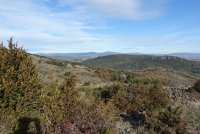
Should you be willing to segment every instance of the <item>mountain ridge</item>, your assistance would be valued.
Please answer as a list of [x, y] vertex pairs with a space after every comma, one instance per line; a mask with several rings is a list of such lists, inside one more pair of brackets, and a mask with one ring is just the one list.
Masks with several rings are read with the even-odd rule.
[[106, 52], [91, 52], [75, 53], [35, 53], [38, 55], [50, 57], [78, 57], [82, 57], [93, 58], [102, 56], [115, 55], [119, 54], [136, 55], [140, 55], [157, 56], [174, 56], [186, 59], [193, 60], [200, 60], [200, 53], [183, 52], [178, 53], [162, 54], [151, 54], [135, 53], [124, 53], [108, 51]]
[[178, 57], [170, 56], [158, 56], [140, 55], [131, 55], [123, 54], [120, 54], [116, 55], [112, 55], [94, 58], [95, 59], [90, 59], [83, 62], [83, 64], [88, 65], [100, 67], [106, 67], [125, 70], [128, 69], [128, 70], [139, 69], [143, 69], [149, 67], [161, 67], [178, 70], [185, 71], [192, 73], [200, 73], [200, 62], [196, 61], [193, 61]]

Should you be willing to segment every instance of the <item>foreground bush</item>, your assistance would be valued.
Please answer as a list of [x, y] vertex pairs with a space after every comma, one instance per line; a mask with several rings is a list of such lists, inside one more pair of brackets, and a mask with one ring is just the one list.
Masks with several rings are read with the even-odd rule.
[[34, 108], [37, 104], [35, 104], [37, 99], [39, 95], [39, 90], [41, 87], [40, 79], [38, 77], [35, 67], [32, 63], [31, 59], [25, 51], [21, 48], [17, 48], [17, 44], [13, 43], [11, 38], [8, 42], [8, 48], [4, 47], [2, 43], [0, 46], [0, 94], [1, 92], [0, 101], [0, 107], [2, 108], [6, 108], [11, 109], [17, 112], [22, 112], [22, 110]]
[[192, 88], [195, 90], [200, 93], [200, 80], [197, 80], [194, 84]]
[[[40, 103], [39, 102], [40, 90], [42, 86], [36, 70], [34, 64], [33, 66], [32, 61], [28, 54], [22, 48], [18, 48], [16, 43], [13, 43], [12, 38], [8, 41], [8, 47], [4, 47], [3, 42], [0, 46], [0, 122], [3, 121], [3, 126], [4, 130], [0, 130], [0, 132], [5, 130], [4, 134], [5, 133], [12, 133], [14, 128], [18, 129], [20, 125], [17, 125], [19, 121], [19, 124], [24, 121], [22, 119], [23, 117], [27, 116], [31, 118], [38, 118], [39, 116]], [[26, 126], [25, 123], [24, 126]]]
[[119, 111], [119, 117], [124, 118], [122, 119], [128, 121], [132, 124], [133, 128], [145, 128], [145, 131], [149, 133], [167, 133], [165, 134], [175, 133], [184, 134], [186, 131], [186, 125], [181, 115], [182, 115], [181, 110], [180, 108], [172, 108], [171, 104], [170, 99], [167, 95], [162, 89], [162, 84], [161, 86], [159, 82], [156, 82], [156, 84], [152, 86], [146, 85], [142, 83], [135, 85], [115, 85], [110, 87], [100, 88], [96, 90], [96, 95], [98, 99], [102, 100], [106, 103], [112, 103]]

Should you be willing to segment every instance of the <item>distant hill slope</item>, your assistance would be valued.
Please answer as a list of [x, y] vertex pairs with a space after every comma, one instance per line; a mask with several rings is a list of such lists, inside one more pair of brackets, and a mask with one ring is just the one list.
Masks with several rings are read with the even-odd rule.
[[190, 60], [199, 61], [200, 61], [200, 53], [179, 53], [163, 54], [150, 54], [134, 53], [127, 53], [111, 52], [104, 52], [100, 53], [94, 52], [87, 52], [83, 53], [38, 53], [37, 55], [49, 57], [53, 59], [65, 61], [76, 62], [82, 62], [86, 60], [98, 57], [113, 55], [123, 54], [130, 55], [145, 55], [150, 56], [148, 55], [159, 56], [173, 56], [182, 58]]
[[173, 53], [168, 55], [173, 56], [174, 56], [183, 58], [191, 60], [195, 60], [200, 61], [200, 53]]
[[[33, 55], [31, 55], [34, 64], [35, 64], [44, 83], [50, 83], [58, 81], [56, 82], [62, 83], [66, 76], [66, 74], [72, 74], [76, 76], [78, 86], [81, 86], [88, 82], [92, 83], [93, 86], [98, 87], [102, 86], [103, 85], [110, 85], [113, 81], [108, 78], [110, 74], [113, 74], [113, 70], [115, 74], [119, 74], [124, 73], [130, 70], [123, 69], [125, 70], [121, 71], [118, 71], [114, 69], [96, 68], [85, 66], [78, 63], [73, 63], [67, 62], [60, 60], [52, 59], [48, 57]], [[146, 68], [137, 70], [137, 69], [133, 70], [128, 74], [132, 74], [139, 79], [154, 79], [158, 78], [164, 80], [166, 80], [168, 86], [177, 87], [187, 87], [192, 84], [197, 80], [199, 76], [197, 75], [190, 74], [186, 71], [178, 71], [165, 68], [158, 68], [154, 67], [156, 68]]]
[[83, 64], [94, 66], [107, 67], [115, 68], [124, 70], [124, 69], [128, 70], [139, 69], [143, 69], [149, 67], [161, 67], [178, 70], [185, 71], [192, 73], [200, 73], [200, 62], [187, 60], [186, 59], [170, 56], [156, 56], [138, 55], [130, 55], [121, 54], [117, 55], [113, 55], [101, 57], [99, 57], [92, 59], [84, 61]]

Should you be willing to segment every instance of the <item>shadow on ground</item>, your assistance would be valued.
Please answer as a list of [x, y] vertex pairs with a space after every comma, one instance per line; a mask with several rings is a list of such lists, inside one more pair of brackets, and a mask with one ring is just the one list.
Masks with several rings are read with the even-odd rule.
[[[20, 118], [18, 121], [18, 129], [13, 133], [16, 134], [42, 134], [41, 126], [40, 123], [39, 119], [35, 118], [34, 118], [22, 117], [24, 118]], [[34, 131], [33, 129], [30, 133], [30, 125], [32, 125], [33, 123]]]

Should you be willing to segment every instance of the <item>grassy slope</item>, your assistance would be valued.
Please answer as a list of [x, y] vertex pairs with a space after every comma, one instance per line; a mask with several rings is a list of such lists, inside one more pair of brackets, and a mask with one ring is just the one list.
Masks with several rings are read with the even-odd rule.
[[[97, 87], [104, 85], [108, 85], [111, 83], [108, 81], [106, 81], [98, 77], [94, 74], [94, 70], [85, 66], [76, 64], [68, 63], [56, 60], [48, 59], [50, 58], [36, 56], [32, 56], [33, 62], [36, 66], [44, 82], [48, 84], [49, 83], [56, 82], [56, 81], [60, 83], [64, 81], [66, 71], [67, 72], [71, 72], [71, 74], [76, 76], [78, 86], [80, 86], [84, 84], [85, 83], [89, 82], [96, 86]], [[48, 64], [47, 61], [54, 61], [58, 62], [63, 63], [63, 66], [54, 65], [52, 64]]]
[[[76, 64], [74, 65], [71, 63], [66, 63], [62, 66], [48, 64], [47, 61], [52, 61], [52, 59], [49, 59], [45, 57], [32, 56], [33, 60], [41, 75], [41, 76], [45, 83], [49, 83], [57, 81], [60, 82], [64, 81], [65, 75], [63, 75], [67, 72], [71, 72], [72, 74], [76, 76], [78, 83], [80, 86], [84, 84], [85, 83], [89, 82], [96, 87], [98, 87], [104, 85], [109, 85], [114, 82], [101, 78], [97, 75], [95, 74], [96, 68], [92, 68], [87, 66], [89, 64], [84, 65], [80, 65]], [[197, 77], [190, 74], [185, 71], [178, 71], [174, 69], [170, 69], [161, 67], [150, 67], [144, 68], [143, 66], [143, 69], [135, 69], [134, 71], [130, 71], [132, 72], [140, 77], [151, 78], [160, 78], [168, 81], [169, 86], [179, 86], [177, 87], [186, 86], [190, 86], [197, 78]], [[126, 60], [126, 56], [122, 57], [120, 55], [120, 57], [116, 59], [111, 62], [107, 62], [107, 63], [111, 68], [112, 62], [114, 65], [119, 64], [117, 61], [120, 60], [120, 65], [124, 63], [125, 62], [130, 62], [130, 59], [133, 56], [128, 56], [129, 58], [128, 57], [129, 60]], [[104, 58], [109, 57], [110, 56], [105, 57], [98, 58], [97, 57], [98, 61], [100, 60], [104, 63], [102, 60], [110, 61]], [[98, 62], [98, 64], [94, 64], [97, 66], [102, 66], [104, 65], [100, 63], [102, 62]], [[61, 62], [62, 64], [62, 61], [54, 60], [57, 62]], [[96, 59], [92, 60], [89, 61], [96, 61]], [[90, 62], [90, 66], [91, 64], [93, 62]], [[148, 64], [150, 63], [145, 63]], [[128, 70], [123, 70], [126, 71]]]

